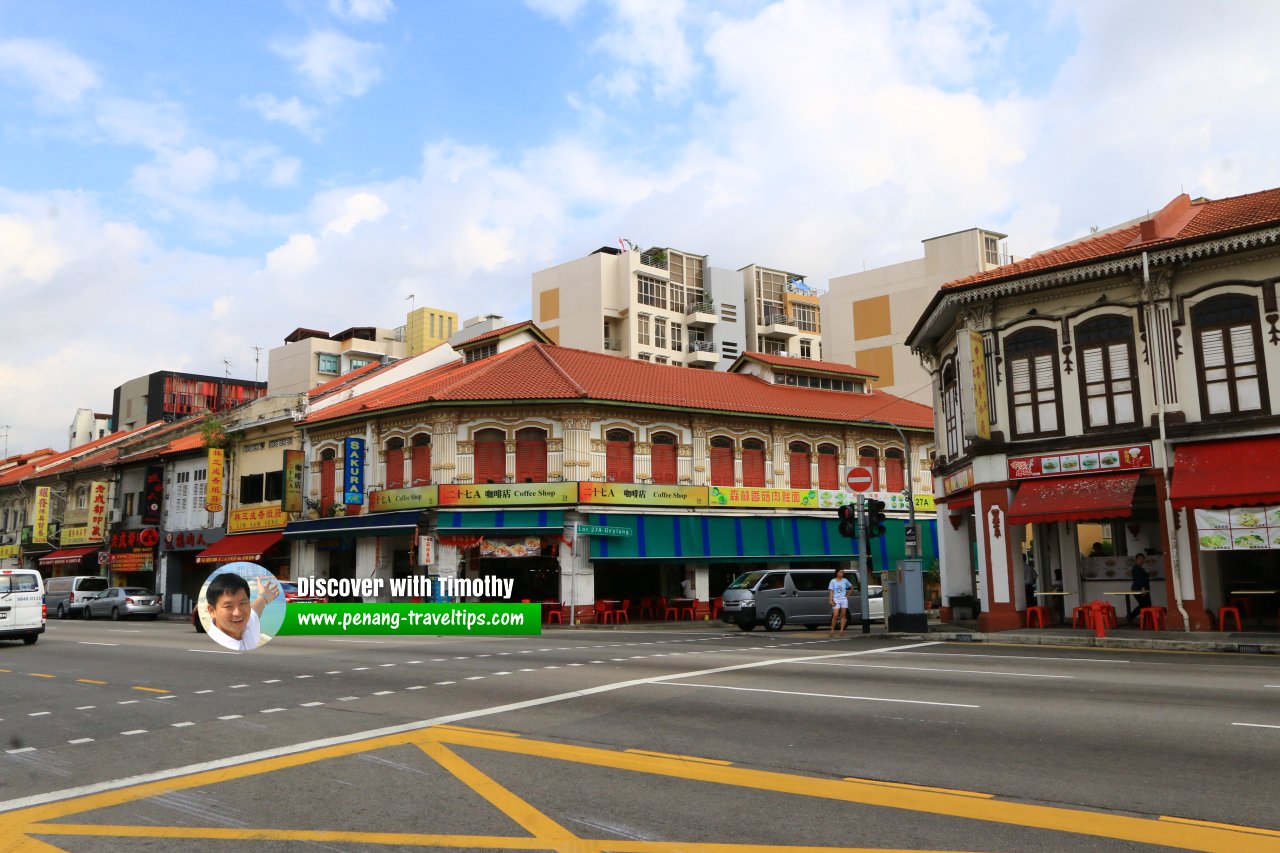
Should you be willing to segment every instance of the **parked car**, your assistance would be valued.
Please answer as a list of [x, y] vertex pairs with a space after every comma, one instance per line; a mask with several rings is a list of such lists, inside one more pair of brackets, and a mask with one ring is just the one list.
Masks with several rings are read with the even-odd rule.
[[161, 599], [150, 590], [140, 587], [111, 587], [87, 599], [81, 611], [84, 619], [103, 618], [119, 619], [137, 616], [144, 616], [152, 620], [156, 620], [162, 611]]
[[288, 581], [278, 581], [278, 584], [285, 598], [286, 604], [301, 603], [323, 603], [327, 602], [327, 598], [319, 596], [302, 596], [298, 595], [298, 584]]
[[20, 639], [27, 645], [35, 644], [45, 629], [47, 612], [43, 601], [44, 589], [41, 576], [36, 571], [20, 569], [0, 569], [0, 640]]
[[108, 578], [97, 576], [63, 576], [51, 578], [46, 582], [45, 601], [47, 608], [61, 619], [79, 615], [85, 601], [90, 597], [107, 589], [109, 585]]

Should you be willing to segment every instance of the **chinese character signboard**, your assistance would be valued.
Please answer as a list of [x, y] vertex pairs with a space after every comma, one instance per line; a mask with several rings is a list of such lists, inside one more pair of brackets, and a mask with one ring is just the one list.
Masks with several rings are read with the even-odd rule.
[[283, 487], [282, 510], [289, 513], [301, 513], [303, 506], [303, 470], [305, 454], [300, 450], [284, 450], [283, 455]]
[[105, 528], [107, 516], [107, 503], [108, 483], [104, 481], [94, 481], [90, 483], [88, 534], [90, 542], [95, 543], [102, 542], [105, 538]]
[[363, 503], [364, 479], [365, 441], [360, 438], [346, 438], [343, 443], [344, 451], [344, 482], [343, 487], [344, 503], [348, 505], [359, 505]]
[[44, 544], [48, 542], [48, 529], [50, 517], [51, 488], [47, 486], [43, 486], [35, 488], [35, 511], [33, 515], [32, 535], [31, 544]]
[[287, 516], [278, 506], [252, 509], [237, 509], [230, 512], [227, 521], [227, 533], [238, 533], [261, 530], [269, 530], [283, 528], [287, 522]]
[[75, 545], [83, 545], [96, 542], [90, 538], [90, 527], [86, 525], [63, 528], [60, 539], [60, 545], [64, 547]]
[[207, 511], [213, 513], [221, 512], [223, 508], [223, 491], [225, 471], [225, 455], [223, 449], [211, 448], [208, 451], [208, 467], [205, 503]]
[[961, 396], [961, 405], [965, 438], [987, 440], [991, 438], [985, 353], [982, 335], [974, 330], [962, 330], [957, 335], [957, 374]]
[[428, 508], [438, 506], [438, 486], [434, 485], [386, 490], [378, 490], [370, 493], [370, 511], [374, 513], [407, 509]]
[[164, 489], [163, 465], [147, 466], [145, 474], [143, 492], [143, 502], [141, 510], [141, 520], [143, 524], [155, 525], [160, 523]]
[[576, 481], [562, 483], [496, 484], [470, 486], [466, 485], [439, 485], [439, 506], [505, 506], [563, 504], [577, 504], [579, 497], [579, 485]]
[[139, 530], [129, 530], [116, 532], [111, 536], [110, 547], [109, 564], [114, 571], [124, 572], [141, 571], [154, 571], [156, 548], [159, 542], [159, 532], [154, 528], [149, 527]]
[[1153, 466], [1150, 444], [1127, 446], [1061, 454], [1015, 457], [1008, 460], [1009, 479], [1015, 480], [1109, 472], [1147, 468]]
[[699, 486], [581, 482], [579, 486], [579, 501], [585, 504], [674, 506], [686, 506], [691, 507], [708, 505], [707, 487]]

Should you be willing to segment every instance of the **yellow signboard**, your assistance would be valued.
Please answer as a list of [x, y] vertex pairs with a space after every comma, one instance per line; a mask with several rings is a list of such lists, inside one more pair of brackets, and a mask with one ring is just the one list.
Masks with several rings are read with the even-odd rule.
[[35, 511], [33, 515], [33, 521], [32, 544], [42, 544], [48, 542], [48, 531], [50, 515], [51, 488], [47, 486], [42, 486], [35, 489]]
[[102, 540], [95, 540], [91, 538], [91, 528], [87, 524], [82, 526], [68, 527], [63, 528], [61, 532], [60, 545], [65, 546], [90, 544]]
[[89, 509], [89, 521], [87, 528], [88, 542], [95, 543], [104, 541], [106, 537], [107, 499], [108, 489], [108, 483], [104, 481], [91, 481], [90, 486]]
[[435, 485], [397, 489], [377, 490], [369, 493], [370, 512], [381, 512], [410, 509], [436, 507], [439, 502], [439, 487]]
[[742, 507], [770, 507], [819, 508], [819, 492], [816, 490], [745, 487], [711, 486], [710, 491], [710, 506], [715, 507], [729, 506]]
[[647, 484], [582, 482], [579, 485], [579, 502], [585, 504], [630, 505], [694, 507], [708, 506], [708, 487]]
[[287, 522], [287, 517], [280, 507], [264, 507], [266, 508], [232, 510], [229, 514], [227, 528], [227, 533], [237, 533], [262, 530], [269, 530], [283, 528]]
[[303, 472], [305, 460], [305, 452], [300, 450], [283, 450], [283, 490], [282, 507], [285, 512], [300, 513], [303, 507]]
[[439, 506], [509, 506], [563, 504], [577, 504], [579, 495], [579, 484], [575, 482], [556, 483], [493, 484], [483, 485], [439, 485]]
[[0, 559], [15, 558], [19, 556], [20, 550], [20, 546], [15, 544], [16, 545], [0, 545]]
[[208, 457], [205, 505], [208, 512], [216, 513], [223, 511], [223, 493], [225, 470], [225, 455], [223, 449], [212, 448], [208, 449]]

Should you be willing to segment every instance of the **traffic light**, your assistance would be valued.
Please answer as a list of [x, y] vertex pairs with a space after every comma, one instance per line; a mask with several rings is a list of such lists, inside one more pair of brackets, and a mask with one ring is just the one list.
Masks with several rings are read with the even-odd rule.
[[846, 504], [839, 507], [837, 511], [838, 512], [839, 524], [838, 531], [841, 536], [852, 539], [858, 538], [857, 517], [857, 510], [855, 505], [850, 504]]
[[884, 501], [868, 498], [865, 502], [867, 532], [866, 533], [868, 540], [878, 538], [884, 535], [886, 531], [884, 510], [886, 505]]

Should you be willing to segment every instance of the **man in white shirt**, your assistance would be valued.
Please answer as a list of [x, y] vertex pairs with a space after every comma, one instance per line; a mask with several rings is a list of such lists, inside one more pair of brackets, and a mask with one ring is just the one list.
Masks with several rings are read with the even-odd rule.
[[844, 578], [844, 568], [840, 567], [836, 571], [835, 577], [829, 582], [829, 603], [832, 609], [832, 619], [830, 631], [830, 636], [834, 637], [838, 620], [840, 633], [844, 635], [848, 606], [848, 595], [853, 586], [851, 582]]
[[265, 583], [261, 578], [254, 578], [260, 592], [251, 605], [249, 581], [232, 572], [226, 572], [212, 579], [206, 591], [206, 600], [211, 623], [208, 630], [209, 636], [222, 646], [231, 650], [244, 651], [256, 649], [261, 639], [260, 616], [267, 605], [279, 595], [279, 586], [273, 581]]

